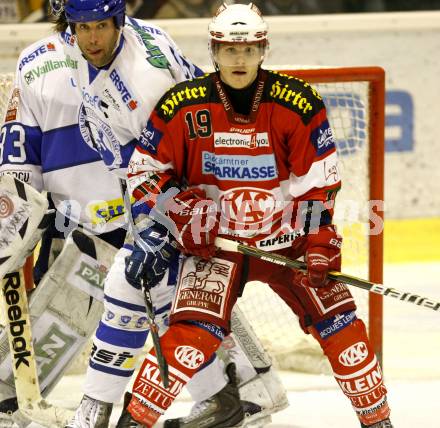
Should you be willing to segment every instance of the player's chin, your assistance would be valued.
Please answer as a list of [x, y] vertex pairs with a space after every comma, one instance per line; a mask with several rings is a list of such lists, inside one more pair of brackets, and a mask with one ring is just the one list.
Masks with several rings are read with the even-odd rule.
[[252, 83], [251, 78], [251, 73], [249, 72], [238, 71], [236, 72], [232, 72], [231, 75], [230, 79], [233, 87], [237, 89], [241, 89], [246, 87], [250, 84]]
[[94, 53], [89, 53], [89, 52], [85, 55], [87, 60], [92, 64], [97, 67], [101, 67], [101, 66], [105, 65], [105, 56], [103, 52], [101, 51]]

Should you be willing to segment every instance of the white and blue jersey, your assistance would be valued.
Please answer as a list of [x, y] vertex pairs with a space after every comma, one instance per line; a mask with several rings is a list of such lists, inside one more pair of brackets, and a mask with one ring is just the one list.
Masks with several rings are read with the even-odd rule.
[[81, 134], [89, 147], [99, 153], [106, 166], [120, 178], [125, 179], [128, 163], [137, 141], [153, 108], [165, 91], [178, 82], [202, 75], [201, 70], [187, 60], [173, 41], [161, 28], [143, 21], [127, 18], [127, 22], [123, 29], [115, 57], [109, 65], [97, 69], [89, 64], [82, 55], [77, 43], [65, 45], [66, 54], [79, 64], [74, 70], [75, 82], [82, 95], [82, 102], [79, 118]]
[[72, 71], [77, 71], [78, 61], [65, 53], [64, 46], [73, 41], [69, 34], [54, 34], [35, 43], [23, 50], [17, 63], [14, 87], [10, 98], [0, 136], [0, 174], [9, 173], [26, 182], [38, 190], [50, 192], [57, 209], [83, 224], [88, 225], [99, 233], [110, 231], [124, 225], [123, 206], [118, 181], [102, 163], [99, 154], [84, 142], [78, 124], [79, 109], [81, 98], [73, 79]]
[[[102, 158], [103, 163], [117, 178], [125, 180], [128, 163], [151, 113], [159, 99], [169, 88], [177, 83], [203, 74], [201, 70], [185, 59], [176, 45], [166, 33], [158, 27], [142, 21], [127, 18], [112, 63], [99, 69], [90, 65], [82, 55], [74, 37], [64, 45], [66, 55], [78, 64], [73, 70], [74, 82], [82, 99], [78, 121], [81, 134], [89, 148]], [[129, 284], [125, 277], [125, 259], [131, 255], [132, 245], [128, 240], [117, 254], [105, 282], [104, 314], [96, 333], [85, 384], [85, 394], [105, 402], [115, 402], [119, 401], [134, 370], [136, 357], [141, 353], [147, 336], [148, 325], [145, 313], [145, 302], [142, 290]], [[175, 258], [161, 282], [151, 290], [152, 297], [157, 317], [165, 319], [170, 308], [179, 269], [179, 260]]]

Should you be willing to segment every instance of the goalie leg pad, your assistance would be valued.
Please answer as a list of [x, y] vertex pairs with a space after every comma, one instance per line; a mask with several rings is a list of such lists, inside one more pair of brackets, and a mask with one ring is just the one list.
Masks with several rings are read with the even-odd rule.
[[48, 206], [47, 198], [28, 185], [8, 174], [0, 176], [0, 278], [2, 278], [8, 273], [22, 266], [25, 260], [40, 239], [42, 233], [46, 226], [46, 221], [45, 217]]
[[[10, 384], [0, 380], [0, 413], [11, 413], [15, 412], [18, 408], [18, 403], [16, 398], [15, 385], [11, 386]], [[0, 349], [0, 353], [3, 353], [3, 350]], [[9, 349], [6, 351], [9, 352]], [[12, 372], [12, 366], [11, 369]]]
[[[378, 361], [369, 341], [363, 321], [355, 317], [353, 312], [348, 312], [319, 323], [310, 329], [313, 336], [317, 339], [329, 361], [335, 378], [344, 394], [349, 398], [360, 422], [368, 426], [384, 420], [389, 417], [390, 413], [386, 395], [387, 391], [383, 382], [382, 372]], [[352, 321], [345, 324], [341, 319], [349, 319]]]
[[[254, 367], [257, 372], [262, 372], [267, 371], [272, 364], [272, 361], [270, 356], [257, 336], [242, 311], [241, 311], [239, 303], [234, 306], [233, 312], [232, 310], [231, 324], [233, 335], [236, 340], [236, 345], [246, 357], [250, 364]], [[236, 364], [239, 372], [239, 364], [236, 363]]]
[[[62, 375], [95, 331], [103, 310], [103, 286], [105, 275], [112, 262], [113, 256], [116, 251], [113, 247], [94, 236], [87, 236], [77, 230], [66, 241], [64, 248], [31, 296], [30, 303], [30, 313], [40, 384], [43, 396], [47, 396]], [[1, 334], [0, 339], [0, 377], [10, 388], [8, 394], [15, 389], [6, 334]]]
[[257, 375], [253, 378], [239, 386], [240, 397], [245, 415], [244, 427], [260, 427], [265, 426], [271, 422], [271, 415], [284, 409], [289, 405], [285, 389], [275, 370], [271, 368], [269, 371]]
[[222, 390], [227, 383], [227, 378], [225, 372], [225, 366], [223, 362], [220, 358], [214, 358], [211, 363], [200, 369], [191, 379], [187, 386], [187, 389], [191, 397], [194, 402], [201, 402], [213, 396], [221, 390]]
[[155, 354], [153, 349], [146, 357], [133, 384], [133, 396], [127, 409], [134, 419], [148, 427], [152, 426], [171, 404], [191, 377], [210, 359], [220, 344], [223, 337], [214, 331], [219, 332], [219, 329], [212, 325], [192, 323], [177, 323], [170, 326], [170, 327], [160, 340], [163, 354], [168, 364], [169, 370], [170, 385], [167, 389], [163, 387]]
[[259, 340], [251, 326], [237, 304], [233, 310], [231, 319], [232, 333], [223, 341], [218, 353], [225, 361], [225, 365], [232, 361], [236, 364], [240, 395], [245, 413], [245, 426], [263, 426], [270, 423], [270, 415], [284, 409], [288, 404], [286, 391], [281, 381], [275, 371], [271, 366], [271, 358]]

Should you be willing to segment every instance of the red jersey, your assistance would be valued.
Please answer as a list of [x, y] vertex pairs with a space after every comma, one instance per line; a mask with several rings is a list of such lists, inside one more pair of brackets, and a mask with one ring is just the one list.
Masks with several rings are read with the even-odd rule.
[[235, 113], [217, 73], [211, 74], [175, 85], [161, 98], [143, 131], [129, 165], [129, 186], [137, 199], [146, 194], [135, 190], [141, 186], [156, 192], [165, 190], [171, 181], [184, 188], [198, 187], [204, 190], [209, 198], [213, 199], [221, 213], [220, 234], [269, 250], [290, 246], [292, 241], [303, 234], [303, 230], [296, 227], [297, 202], [310, 200], [325, 202], [333, 198], [340, 186], [334, 138], [327, 118], [325, 106], [319, 93], [303, 80], [271, 71], [260, 69], [249, 115]]

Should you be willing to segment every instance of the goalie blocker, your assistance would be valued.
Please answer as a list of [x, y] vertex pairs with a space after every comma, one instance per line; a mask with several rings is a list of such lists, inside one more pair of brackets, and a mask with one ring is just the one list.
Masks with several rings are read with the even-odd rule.
[[[76, 229], [68, 238], [61, 252], [32, 295], [30, 302], [30, 312], [40, 387], [43, 396], [46, 397], [56, 384], [95, 331], [103, 311], [103, 286], [105, 277], [116, 252], [115, 248], [95, 236], [88, 236]], [[15, 387], [11, 364], [7, 335], [5, 330], [0, 336], [0, 409], [15, 401]], [[11, 328], [18, 332], [20, 326], [14, 327], [11, 322]]]

